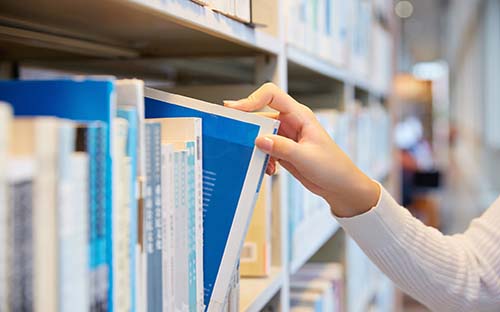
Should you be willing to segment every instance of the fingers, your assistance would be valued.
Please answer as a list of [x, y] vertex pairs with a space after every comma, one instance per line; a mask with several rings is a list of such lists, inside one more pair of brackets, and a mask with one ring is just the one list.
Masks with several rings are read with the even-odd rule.
[[261, 109], [268, 106], [282, 113], [288, 113], [298, 109], [300, 106], [295, 100], [272, 83], [266, 83], [252, 93], [249, 97], [236, 101], [224, 101], [225, 106], [245, 111], [253, 111]]
[[279, 112], [272, 112], [269, 111], [265, 112], [255, 112], [257, 115], [273, 119], [278, 119], [279, 117]]
[[258, 137], [255, 142], [257, 147], [263, 151], [269, 154], [276, 159], [282, 159], [288, 161], [292, 161], [297, 155], [299, 151], [298, 147], [298, 143], [288, 138], [282, 136], [276, 135], [269, 135], [262, 137]]

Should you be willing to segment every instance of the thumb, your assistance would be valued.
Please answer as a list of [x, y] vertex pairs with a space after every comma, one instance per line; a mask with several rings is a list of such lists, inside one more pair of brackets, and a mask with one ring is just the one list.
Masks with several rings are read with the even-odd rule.
[[297, 153], [299, 150], [298, 143], [288, 138], [278, 135], [266, 135], [268, 136], [258, 137], [255, 142], [257, 147], [263, 151], [269, 154], [275, 158], [285, 160], [293, 163], [293, 158], [295, 158]]

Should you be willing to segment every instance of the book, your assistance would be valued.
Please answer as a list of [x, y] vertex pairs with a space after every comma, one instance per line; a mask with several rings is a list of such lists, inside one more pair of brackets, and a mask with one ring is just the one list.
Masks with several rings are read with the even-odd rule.
[[271, 214], [270, 191], [270, 186], [267, 182], [268, 178], [264, 177], [259, 195], [256, 203], [242, 250], [240, 258], [240, 272], [242, 277], [265, 277], [270, 273], [271, 255]]
[[123, 196], [128, 196], [127, 200], [128, 204], [127, 214], [128, 226], [127, 230], [129, 243], [127, 259], [128, 259], [127, 269], [129, 273], [128, 281], [125, 282], [129, 285], [129, 295], [126, 296], [131, 299], [129, 304], [131, 312], [136, 310], [136, 261], [138, 249], [138, 237], [137, 233], [138, 229], [137, 219], [138, 213], [138, 205], [139, 201], [137, 172], [138, 156], [137, 145], [138, 147], [138, 116], [137, 109], [132, 106], [119, 105], [117, 113], [119, 117], [127, 121], [127, 133], [125, 151], [126, 156], [123, 162], [130, 162], [129, 166], [123, 164], [127, 177], [124, 177], [126, 184], [123, 186], [127, 188]]
[[160, 123], [154, 122], [146, 122], [145, 126], [146, 152], [147, 161], [146, 164], [146, 185], [145, 192], [146, 196], [145, 201], [143, 226], [144, 234], [144, 243], [147, 256], [146, 270], [147, 276], [147, 288], [146, 292], [147, 296], [147, 311], [153, 312], [162, 310], [163, 306], [162, 263], [162, 250], [163, 246], [162, 237], [162, 231], [163, 221], [162, 217], [161, 170], [161, 127]]
[[33, 235], [32, 231], [33, 211], [33, 181], [35, 173], [35, 162], [33, 158], [24, 156], [16, 157], [10, 158], [7, 176], [8, 182], [8, 193], [10, 212], [8, 215], [8, 246], [7, 244], [9, 269], [8, 276], [8, 284], [13, 291], [9, 291], [7, 300], [8, 304], [7, 311], [34, 311], [34, 297], [33, 299], [34, 288], [33, 281], [34, 277], [33, 266], [34, 262], [33, 257]]
[[147, 120], [160, 122], [162, 129], [162, 144], [174, 144], [177, 148], [184, 149], [188, 152], [188, 187], [193, 190], [188, 192], [189, 200], [189, 244], [194, 246], [194, 250], [190, 250], [192, 260], [189, 265], [194, 266], [189, 270], [195, 283], [192, 289], [196, 292], [190, 294], [190, 307], [193, 299], [195, 303], [195, 308], [198, 312], [204, 309], [203, 294], [203, 192], [202, 137], [202, 122], [200, 118], [159, 118]]
[[106, 160], [106, 149], [108, 145], [107, 136], [107, 125], [101, 121], [92, 122], [79, 124], [76, 129], [77, 133], [77, 150], [87, 152], [89, 160], [88, 171], [88, 183], [89, 195], [88, 202], [89, 228], [88, 232], [89, 256], [88, 260], [89, 272], [89, 303], [91, 311], [101, 311], [107, 309], [108, 267], [104, 260], [106, 257], [106, 219], [107, 187], [106, 189], [107, 178], [106, 176], [108, 163]]
[[52, 311], [58, 308], [59, 302], [59, 271], [58, 262], [59, 252], [58, 243], [59, 239], [57, 232], [58, 224], [57, 220], [59, 196], [60, 192], [59, 187], [59, 145], [64, 142], [59, 141], [59, 129], [60, 121], [52, 117], [46, 117], [26, 118], [16, 118], [13, 123], [13, 131], [16, 135], [16, 140], [11, 141], [11, 154], [16, 157], [28, 157], [33, 159], [37, 170], [32, 182], [32, 192], [33, 202], [30, 213], [32, 220], [29, 224], [32, 237], [30, 244], [32, 249], [33, 291], [33, 308], [42, 311]]
[[8, 303], [8, 294], [9, 290], [8, 275], [9, 268], [8, 261], [8, 252], [7, 248], [8, 244], [8, 233], [9, 221], [8, 223], [9, 210], [7, 194], [7, 170], [8, 166], [7, 162], [8, 158], [8, 149], [12, 135], [11, 131], [12, 109], [8, 103], [0, 102], [0, 311], [7, 311]]
[[[337, 312], [344, 311], [344, 268], [342, 264], [333, 262], [321, 263], [323, 262], [310, 262], [312, 263], [307, 263], [293, 276], [291, 282], [292, 287], [299, 288], [304, 288], [304, 286], [310, 289], [315, 288], [326, 289], [330, 298], [326, 298], [327, 304], [331, 304], [327, 311]], [[331, 303], [327, 302], [331, 299]], [[325, 281], [327, 285], [324, 284]]]
[[89, 196], [88, 189], [89, 184], [88, 175], [88, 156], [86, 152], [78, 150], [77, 142], [78, 138], [77, 131], [77, 124], [64, 120], [59, 120], [57, 158], [57, 213], [56, 227], [58, 250], [58, 258], [56, 264], [58, 268], [58, 286], [59, 310], [88, 311], [90, 307], [89, 302], [89, 269], [88, 261], [89, 257], [88, 232], [88, 217], [89, 209], [88, 200]]
[[115, 82], [116, 89], [118, 112], [118, 116], [127, 119], [129, 124], [129, 133], [127, 145], [127, 155], [131, 157], [132, 177], [136, 179], [136, 183], [131, 184], [130, 225], [130, 235], [131, 243], [130, 250], [131, 254], [130, 258], [131, 288], [131, 312], [133, 312], [146, 305], [144, 296], [145, 286], [141, 278], [144, 268], [142, 260], [143, 256], [140, 239], [141, 235], [141, 217], [144, 198], [145, 168], [144, 110], [144, 85], [143, 81], [136, 79], [120, 79]]
[[175, 259], [174, 266], [175, 270], [174, 275], [174, 280], [176, 281], [174, 293], [175, 303], [175, 311], [185, 311], [189, 310], [189, 288], [188, 283], [189, 275], [188, 232], [188, 217], [187, 188], [187, 151], [182, 149], [178, 149], [173, 152], [174, 160], [174, 219], [175, 227], [174, 244], [175, 252], [174, 250]]
[[130, 250], [130, 193], [131, 176], [130, 167], [130, 157], [127, 157], [128, 121], [123, 118], [116, 117], [114, 121], [113, 142], [113, 156], [114, 162], [113, 175], [114, 173], [113, 186], [114, 192], [112, 216], [113, 246], [113, 272], [114, 284], [113, 293], [114, 311], [130, 311]]
[[112, 310], [112, 241], [111, 224], [112, 186], [112, 163], [111, 146], [107, 143], [111, 142], [112, 120], [116, 113], [115, 93], [114, 80], [107, 78], [84, 78], [78, 77], [73, 79], [39, 80], [7, 81], [0, 82], [0, 101], [9, 102], [13, 107], [16, 116], [51, 116], [78, 121], [100, 121], [106, 124], [105, 134], [106, 142], [104, 147], [105, 163], [103, 174], [106, 180], [102, 190], [105, 196], [103, 213], [96, 215], [103, 218], [104, 222], [98, 224], [102, 226], [102, 231], [98, 231], [99, 237], [104, 237], [104, 241], [98, 241], [105, 254], [95, 259], [94, 266], [98, 275], [106, 277], [107, 283], [100, 286], [98, 292], [102, 293], [101, 301], [93, 303], [93, 310]]
[[162, 170], [161, 177], [162, 199], [162, 211], [164, 231], [163, 232], [163, 274], [162, 278], [163, 282], [163, 311], [175, 311], [175, 302], [174, 298], [175, 292], [175, 261], [176, 257], [175, 248], [175, 240], [176, 234], [175, 225], [175, 204], [174, 191], [175, 187], [174, 170], [174, 148], [172, 144], [166, 144], [162, 143]]
[[[211, 257], [205, 256], [203, 261], [204, 275], [204, 303], [207, 311], [220, 311], [228, 293], [230, 281], [238, 260], [252, 211], [269, 156], [255, 148], [254, 141], [260, 135], [276, 133], [279, 125], [279, 121], [192, 99], [146, 88], [145, 93], [145, 118], [188, 117], [197, 117], [202, 119], [203, 160], [203, 194], [204, 206], [203, 229], [203, 254]], [[212, 183], [213, 187], [207, 187], [206, 182]]]
[[[88, 200], [89, 196], [88, 189], [89, 184], [88, 177], [88, 156], [86, 152], [77, 152], [75, 148], [76, 130], [71, 124], [59, 130], [66, 132], [59, 137], [67, 143], [60, 145], [60, 152], [64, 153], [66, 159], [59, 161], [60, 172], [59, 179], [58, 229], [59, 235], [59, 268], [60, 286], [59, 306], [61, 311], [89, 311], [90, 306], [89, 299], [89, 267], [88, 263], [89, 255], [88, 232]], [[68, 131], [69, 127], [73, 127], [72, 131]]]

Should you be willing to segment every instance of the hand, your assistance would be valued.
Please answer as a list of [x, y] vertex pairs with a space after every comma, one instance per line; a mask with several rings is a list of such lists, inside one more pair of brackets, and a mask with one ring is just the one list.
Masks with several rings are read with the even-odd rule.
[[275, 170], [277, 161], [305, 186], [309, 190], [325, 199], [329, 204], [333, 213], [339, 217], [351, 217], [365, 212], [375, 206], [380, 194], [380, 186], [360, 171], [349, 158], [335, 143], [321, 126], [312, 111], [307, 107], [299, 103], [272, 83], [266, 83], [247, 98], [236, 101], [224, 101], [225, 106], [249, 112], [261, 109], [267, 105], [279, 112], [278, 118], [281, 123], [278, 135], [270, 135], [256, 138], [256, 146], [272, 156], [266, 172], [271, 175]]

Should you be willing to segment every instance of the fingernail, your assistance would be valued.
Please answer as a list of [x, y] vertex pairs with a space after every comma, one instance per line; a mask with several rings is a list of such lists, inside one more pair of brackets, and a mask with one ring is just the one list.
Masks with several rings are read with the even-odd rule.
[[257, 147], [263, 151], [267, 153], [269, 153], [272, 151], [273, 145], [274, 144], [273, 140], [267, 137], [262, 137], [264, 138], [259, 138], [256, 142]]
[[232, 100], [224, 100], [223, 102], [225, 106], [231, 107], [236, 106], [238, 105], [238, 101]]

